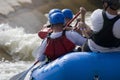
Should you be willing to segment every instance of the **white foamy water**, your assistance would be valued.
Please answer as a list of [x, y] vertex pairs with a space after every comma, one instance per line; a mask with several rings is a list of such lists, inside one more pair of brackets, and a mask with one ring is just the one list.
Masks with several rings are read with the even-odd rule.
[[33, 50], [39, 45], [40, 45], [41, 40], [40, 39], [37, 34], [37, 33], [35, 34], [25, 33], [23, 28], [22, 27], [18, 28], [19, 27], [13, 28], [11, 27], [7, 24], [1, 24], [0, 27], [0, 48], [6, 52], [6, 54], [7, 54], [11, 55], [14, 60], [31, 60], [33, 59], [32, 54]]
[[[4, 61], [4, 57], [0, 62], [0, 80], [8, 80], [13, 76], [25, 70], [31, 66], [33, 62], [29, 61], [31, 60], [34, 61], [33, 55], [31, 54], [33, 54], [35, 49], [40, 45], [41, 41], [37, 34], [38, 33], [34, 34], [26, 33], [24, 30], [24, 28], [20, 27], [13, 28], [7, 24], [0, 24], [0, 50], [2, 50], [6, 53], [0, 53], [1, 54], [6, 54], [10, 55], [13, 59], [13, 61], [9, 62], [11, 61]], [[1, 59], [3, 57], [1, 56], [0, 56]], [[23, 61], [23, 60], [27, 60], [28, 61]]]
[[[0, 80], [8, 80], [15, 75], [25, 70], [26, 70], [31, 67], [31, 66], [34, 62], [32, 53], [36, 53], [34, 51], [37, 47], [38, 46], [40, 45], [41, 41], [42, 40], [38, 37], [37, 33], [35, 34], [26, 33], [24, 32], [24, 28], [20, 27], [13, 28], [7, 24], [0, 24], [0, 48], [2, 48], [6, 53], [7, 54], [11, 55], [14, 60], [14, 63], [12, 60], [11, 62], [2, 60], [1, 62], [0, 60]], [[90, 20], [88, 16], [86, 19], [86, 21], [90, 26]], [[24, 60], [29, 60], [27, 61], [22, 61]], [[89, 17], [89, 14], [88, 15]], [[31, 60], [33, 61], [30, 61]]]
[[11, 12], [14, 12], [15, 11], [14, 7], [17, 6], [21, 6], [20, 2], [21, 3], [32, 3], [32, 0], [0, 0], [0, 14], [7, 15]]
[[28, 62], [22, 61], [14, 62], [4, 61], [0, 61], [0, 80], [8, 80], [13, 76], [20, 73], [20, 72], [24, 71], [32, 65], [32, 62]]

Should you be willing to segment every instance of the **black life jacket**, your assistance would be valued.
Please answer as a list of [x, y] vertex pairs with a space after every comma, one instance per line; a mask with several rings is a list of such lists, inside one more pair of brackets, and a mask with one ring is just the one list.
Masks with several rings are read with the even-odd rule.
[[115, 22], [119, 19], [120, 19], [120, 16], [119, 15], [111, 19], [108, 18], [104, 10], [102, 13], [104, 21], [103, 26], [103, 27], [100, 31], [96, 33], [94, 32], [91, 38], [97, 45], [104, 47], [112, 48], [113, 47], [119, 47], [120, 45], [120, 39], [119, 39], [114, 36], [112, 30], [113, 32], [113, 26]]

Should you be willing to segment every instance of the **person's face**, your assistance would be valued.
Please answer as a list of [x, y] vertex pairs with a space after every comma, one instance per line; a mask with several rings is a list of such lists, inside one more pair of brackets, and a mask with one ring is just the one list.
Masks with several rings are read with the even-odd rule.
[[103, 5], [104, 10], [108, 5], [108, 3], [104, 2]]

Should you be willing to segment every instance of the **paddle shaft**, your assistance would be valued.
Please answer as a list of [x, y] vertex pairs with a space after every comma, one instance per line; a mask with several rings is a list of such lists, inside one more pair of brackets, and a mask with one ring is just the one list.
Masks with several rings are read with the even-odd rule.
[[66, 25], [67, 26], [68, 26], [79, 16], [81, 12], [79, 12], [74, 16], [75, 17], [71, 19]]
[[[25, 77], [30, 70], [40, 61], [36, 61], [27, 71], [26, 69], [26, 72], [21, 75], [17, 80], [25, 80], [24, 79]], [[23, 79], [21, 79], [21, 78], [22, 78]]]

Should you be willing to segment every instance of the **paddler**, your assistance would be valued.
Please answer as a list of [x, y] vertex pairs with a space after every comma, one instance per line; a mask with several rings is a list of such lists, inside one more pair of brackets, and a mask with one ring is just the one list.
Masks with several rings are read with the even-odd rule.
[[93, 26], [89, 26], [92, 31], [92, 36], [88, 39], [86, 44], [84, 45], [83, 50], [83, 51], [96, 52], [115, 52], [120, 51], [120, 15], [118, 11], [120, 8], [120, 0], [102, 0], [103, 5], [103, 9], [98, 9], [93, 12], [91, 16], [91, 20], [90, 18], [92, 25]]
[[86, 40], [86, 39], [76, 32], [77, 31], [71, 30], [67, 31], [63, 29], [65, 24], [65, 18], [63, 14], [64, 13], [58, 12], [50, 14], [49, 15], [49, 21], [51, 26], [49, 27], [52, 29], [52, 33], [49, 34], [43, 41], [39, 49], [38, 55], [37, 56], [37, 60], [42, 61], [44, 61], [47, 57], [48, 61], [52, 61], [70, 52], [74, 51], [76, 45], [82, 46], [83, 44]]

